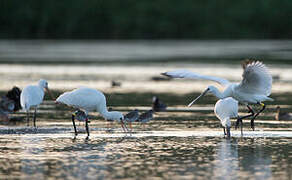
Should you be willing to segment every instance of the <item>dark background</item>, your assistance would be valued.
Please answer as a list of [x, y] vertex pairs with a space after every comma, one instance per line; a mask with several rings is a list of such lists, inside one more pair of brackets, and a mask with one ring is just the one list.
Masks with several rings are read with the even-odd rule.
[[130, 0], [27, 0], [23, 1], [17, 0], [0, 0], [0, 38], [5, 39], [287, 39], [292, 37], [292, 0], [243, 0], [239, 1], [233, 0]]

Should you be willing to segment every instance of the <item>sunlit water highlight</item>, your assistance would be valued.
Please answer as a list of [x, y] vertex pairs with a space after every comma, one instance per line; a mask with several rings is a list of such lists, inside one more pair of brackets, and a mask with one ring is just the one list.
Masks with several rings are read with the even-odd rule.
[[[91, 138], [87, 139], [83, 123], [76, 122], [79, 135], [75, 137], [70, 117], [64, 112], [60, 119], [47, 119], [48, 113], [53, 113], [54, 105], [47, 101], [40, 108], [37, 124], [38, 128], [26, 127], [26, 121], [21, 122], [16, 126], [11, 124], [0, 126], [0, 178], [43, 179], [57, 178], [64, 179], [251, 179], [290, 179], [292, 175], [290, 170], [292, 158], [291, 154], [292, 140], [291, 121], [286, 121], [285, 128], [277, 127], [271, 129], [273, 123], [278, 124], [276, 120], [256, 120], [256, 131], [251, 131], [249, 127], [249, 121], [245, 121], [242, 137], [239, 130], [231, 130], [232, 139], [226, 139], [209, 105], [202, 107], [195, 107], [190, 110], [183, 108], [171, 107], [169, 112], [157, 113], [154, 119], [144, 127], [134, 122], [132, 133], [124, 133], [119, 124], [115, 124], [109, 129], [106, 122], [100, 117], [93, 116], [89, 125]], [[200, 108], [205, 112], [205, 120], [199, 120]], [[181, 118], [173, 119], [173, 114]], [[266, 113], [264, 118], [271, 115]], [[194, 120], [187, 120], [188, 116]], [[147, 109], [142, 107], [136, 107], [140, 109]], [[124, 110], [125, 107], [118, 107]], [[163, 121], [165, 117], [169, 118]]]
[[[77, 122], [78, 136], [74, 138], [70, 110], [58, 107], [52, 102], [46, 101], [40, 108], [37, 121], [38, 128], [26, 127], [25, 120], [0, 125], [0, 179], [277, 179], [292, 179], [292, 157], [291, 153], [292, 145], [292, 121], [274, 121], [274, 111], [275, 105], [269, 106], [265, 113], [256, 119], [256, 131], [251, 131], [249, 119], [244, 121], [243, 137], [239, 130], [231, 130], [232, 139], [225, 138], [221, 127], [213, 112], [214, 104], [195, 105], [191, 108], [173, 106], [168, 108], [168, 112], [155, 114], [155, 118], [144, 127], [134, 123], [133, 133], [124, 133], [119, 124], [114, 124], [111, 128], [107, 128], [108, 123], [96, 113], [92, 113], [90, 128], [91, 137], [87, 140], [83, 123]], [[231, 58], [238, 59], [261, 56], [290, 61], [292, 57], [291, 50], [291, 41], [249, 41], [128, 41], [124, 42], [42, 41], [0, 41], [0, 71], [1, 79], [0, 90], [6, 90], [17, 84], [21, 89], [28, 84], [34, 84], [41, 78], [47, 79], [52, 90], [68, 90], [81, 86], [93, 87], [108, 93], [151, 92], [183, 94], [202, 90], [212, 83], [204, 81], [186, 81], [180, 80], [153, 82], [152, 78], [167, 70], [186, 69], [204, 74], [222, 77], [232, 81], [240, 81], [242, 72], [240, 64], [227, 64], [197, 63], [189, 61], [179, 62], [185, 58], [209, 58], [218, 59]], [[267, 64], [274, 78], [273, 93], [291, 92], [292, 86], [291, 65]], [[116, 110], [120, 110], [124, 113], [136, 108], [145, 111], [151, 107], [129, 105], [126, 107], [112, 107]], [[149, 59], [154, 61], [161, 58], [166, 59], [178, 59], [173, 62], [148, 63], [136, 64], [141, 60]], [[111, 88], [112, 79], [122, 83], [121, 87]], [[106, 64], [104, 60], [124, 62], [120, 63]], [[19, 117], [26, 117], [22, 111], [13, 115]], [[283, 96], [283, 102], [289, 102], [289, 97]], [[286, 104], [282, 108], [291, 109], [291, 106]], [[241, 105], [240, 114], [246, 113]], [[84, 64], [83, 60], [95, 63], [91, 64]], [[18, 62], [10, 65], [9, 61]], [[57, 64], [60, 60], [64, 64]], [[166, 103], [172, 99], [165, 99]], [[72, 66], [71, 62], [77, 63]]]
[[[137, 92], [137, 88], [141, 92], [161, 92], [184, 93], [196, 92], [201, 91], [211, 84], [216, 85], [215, 83], [207, 81], [181, 80], [163, 81], [153, 81], [152, 77], [162, 77], [160, 73], [172, 70], [182, 69], [186, 69], [203, 74], [216, 76], [224, 78], [234, 82], [238, 82], [241, 80], [242, 70], [240, 64], [236, 65], [216, 65], [216, 67], [212, 64], [182, 64], [158, 65], [152, 64], [145, 66], [138, 66], [111, 65], [109, 70], [109, 65], [72, 65], [68, 64], [64, 65], [50, 65], [46, 66], [40, 65], [3, 64], [1, 63], [0, 69], [2, 80], [0, 85], [0, 89], [9, 89], [13, 86], [16, 85], [22, 88], [28, 84], [35, 84], [40, 78], [47, 79], [51, 88], [58, 90], [67, 90], [82, 86], [86, 86], [109, 92]], [[273, 82], [273, 92], [289, 92], [292, 88], [292, 76], [291, 72], [292, 66], [274, 65], [270, 67], [272, 74], [277, 75], [280, 79]], [[121, 87], [113, 88], [111, 86], [111, 81], [116, 81], [121, 82]]]
[[143, 178], [150, 179], [212, 179], [216, 178], [221, 179], [236, 179], [241, 178], [270, 179], [282, 177], [281, 179], [287, 179], [291, 178], [291, 155], [289, 149], [291, 149], [291, 138], [284, 137], [280, 138], [262, 137], [246, 137], [242, 138], [236, 137], [229, 140], [219, 136], [219, 133], [207, 132], [210, 136], [197, 136], [199, 133], [173, 132], [152, 132], [150, 133], [140, 133], [127, 136], [122, 133], [117, 135], [95, 134], [87, 141], [83, 136], [74, 139], [71, 134], [52, 134], [43, 135], [39, 134], [33, 135], [9, 136], [5, 135], [0, 138], [0, 152], [1, 178], [35, 178], [39, 179], [56, 178], [109, 179], [130, 178], [139, 179]]

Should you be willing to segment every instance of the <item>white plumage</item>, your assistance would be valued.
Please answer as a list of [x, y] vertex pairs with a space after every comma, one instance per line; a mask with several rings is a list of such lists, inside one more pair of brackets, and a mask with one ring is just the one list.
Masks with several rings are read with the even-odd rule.
[[265, 65], [261, 62], [257, 61], [249, 63], [245, 66], [244, 67], [244, 71], [242, 76], [243, 78], [239, 85], [235, 87], [235, 91], [237, 91], [248, 94], [256, 94], [261, 95], [268, 96], [271, 94], [272, 82], [272, 77]]
[[68, 105], [78, 109], [82, 109], [86, 111], [86, 113], [93, 111], [97, 111], [98, 112], [106, 119], [111, 120], [115, 120], [119, 122], [123, 120], [124, 119], [123, 114], [117, 111], [108, 112], [106, 105], [106, 99], [103, 93], [97, 90], [85, 87], [81, 87], [69, 92], [66, 92], [61, 95], [57, 98], [56, 102]]
[[20, 98], [20, 102], [22, 109], [26, 111], [27, 113], [27, 123], [29, 123], [29, 111], [31, 107], [33, 107], [35, 108], [34, 119], [34, 125], [35, 127], [36, 112], [39, 105], [43, 102], [44, 94], [44, 89], [46, 89], [50, 95], [52, 97], [48, 87], [48, 83], [46, 80], [42, 79], [40, 79], [38, 83], [38, 85], [29, 85], [24, 88], [21, 93]]
[[38, 86], [30, 85], [26, 87], [25, 87], [22, 92], [21, 95], [21, 105], [24, 111], [25, 110], [29, 110], [31, 106], [32, 107], [37, 106], [42, 103], [44, 95], [44, 92], [42, 88]]
[[[232, 83], [225, 79], [217, 77], [200, 75], [201, 74], [191, 72], [187, 70], [180, 70], [167, 72], [161, 74], [174, 78], [183, 78], [198, 79], [202, 79], [214, 81], [225, 87], [225, 89], [222, 93], [214, 86], [210, 86], [201, 94], [204, 95], [209, 91], [213, 94], [220, 99], [223, 99], [227, 97], [232, 97], [240, 102], [245, 104], [252, 103], [260, 103], [264, 101], [270, 100], [271, 101], [272, 99], [268, 97], [271, 93], [272, 81], [272, 77], [267, 68], [262, 62], [257, 61], [247, 62], [244, 66], [243, 64], [244, 69], [242, 82], [238, 83]], [[196, 101], [194, 101], [188, 105], [190, 106]]]
[[56, 100], [57, 102], [68, 105], [78, 109], [83, 109], [88, 112], [97, 110], [95, 111], [101, 112], [105, 110], [106, 110], [106, 99], [104, 95], [104, 94], [97, 90], [89, 88], [83, 87], [68, 92], [66, 92], [60, 95]]
[[230, 137], [230, 133], [231, 123], [230, 119], [233, 118], [237, 118], [238, 116], [238, 101], [237, 101], [230, 97], [227, 98], [218, 100], [215, 105], [214, 112], [216, 116], [220, 121], [224, 129], [224, 133], [225, 133], [225, 129], [227, 129], [227, 136]]
[[[253, 122], [254, 118], [258, 116], [258, 114], [264, 110], [266, 106], [261, 102], [268, 101], [273, 101], [273, 98], [267, 97], [271, 94], [272, 82], [272, 77], [267, 68], [262, 62], [258, 61], [252, 61], [248, 60], [243, 63], [243, 76], [242, 74], [243, 80], [239, 83], [232, 83], [225, 79], [217, 77], [200, 75], [201, 74], [191, 72], [187, 70], [180, 70], [167, 72], [161, 74], [173, 78], [179, 78], [202, 79], [214, 81], [225, 87], [225, 91], [221, 92], [214, 86], [210, 86], [199, 96], [188, 105], [189, 106], [196, 102], [199, 98], [203, 96], [208, 92], [210, 92], [220, 99], [225, 99], [223, 98], [231, 97], [240, 102], [248, 106], [249, 110], [252, 114], [253, 117], [251, 121], [251, 126], [254, 130], [254, 126]], [[259, 104], [263, 106], [263, 107], [255, 116], [253, 110], [247, 105], [251, 103], [254, 104]]]
[[163, 73], [161, 74], [172, 78], [177, 78], [194, 79], [199, 79], [215, 81], [216, 82], [223, 86], [227, 86], [230, 82], [229, 81], [225, 79], [212, 76], [201, 75], [201, 74], [189, 71], [190, 70], [178, 70], [174, 71], [171, 71]]
[[123, 130], [124, 128], [124, 117], [122, 113], [117, 111], [113, 111], [109, 112], [107, 109], [106, 104], [106, 99], [103, 93], [97, 90], [85, 87], [81, 87], [69, 92], [66, 92], [59, 96], [56, 101], [58, 103], [67, 104], [65, 105], [71, 106], [75, 108], [85, 110], [87, 115], [88, 113], [89, 112], [96, 111], [100, 113], [104, 118], [108, 120], [117, 121], [121, 123]]
[[230, 97], [227, 98], [218, 100], [215, 105], [214, 112], [217, 118], [221, 121], [221, 125], [226, 128], [227, 127], [231, 127], [231, 123], [230, 118], [234, 118], [238, 117], [238, 101], [237, 101]]

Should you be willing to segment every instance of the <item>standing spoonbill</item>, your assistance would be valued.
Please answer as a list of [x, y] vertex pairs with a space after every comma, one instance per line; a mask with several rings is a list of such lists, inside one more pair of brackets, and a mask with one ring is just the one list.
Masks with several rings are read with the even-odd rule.
[[46, 90], [53, 100], [53, 97], [48, 87], [48, 83], [46, 80], [42, 79], [40, 79], [38, 83], [38, 85], [29, 85], [25, 87], [22, 91], [20, 95], [20, 102], [22, 109], [24, 109], [26, 111], [27, 117], [27, 126], [29, 126], [29, 111], [32, 106], [34, 109], [34, 114], [33, 118], [34, 122], [34, 127], [36, 127], [36, 119], [37, 109], [39, 105], [43, 102], [44, 94], [44, 90]]
[[[120, 122], [122, 127], [125, 132], [125, 128], [127, 129], [123, 122], [124, 118], [123, 114], [121, 112], [115, 111], [110, 112], [107, 110], [106, 103], [106, 99], [103, 93], [97, 90], [90, 88], [85, 87], [81, 87], [72, 91], [66, 92], [62, 94], [56, 99], [56, 103], [66, 104], [67, 105], [77, 109], [84, 110], [87, 115], [88, 113], [89, 112], [96, 111], [100, 113], [105, 119]], [[75, 134], [76, 135], [78, 134], [76, 129], [75, 122], [75, 115], [73, 112], [72, 116], [72, 120], [74, 128]], [[86, 118], [85, 123], [87, 134], [89, 138], [88, 119], [88, 118]]]
[[[251, 127], [254, 131], [254, 120], [265, 108], [264, 101], [273, 101], [273, 98], [268, 97], [271, 93], [272, 81], [272, 77], [267, 68], [263, 63], [259, 61], [255, 61], [247, 60], [242, 63], [243, 70], [242, 81], [239, 83], [232, 83], [225, 79], [217, 77], [211, 76], [206, 76], [191, 72], [187, 70], [180, 70], [163, 73], [161, 74], [169, 77], [178, 78], [202, 79], [214, 81], [220, 84], [225, 87], [225, 91], [221, 92], [214, 86], [210, 86], [200, 95], [188, 105], [190, 107], [201, 97], [210, 92], [218, 98], [223, 99], [227, 97], [231, 97], [247, 106], [251, 114], [245, 117], [252, 117], [251, 122]], [[263, 108], [255, 114], [249, 104], [258, 104]]]
[[[237, 101], [230, 97], [227, 98], [218, 100], [215, 105], [214, 112], [216, 116], [220, 121], [224, 131], [224, 135], [227, 135], [228, 138], [230, 138], [230, 133], [231, 123], [230, 118], [237, 118], [238, 116], [238, 101]], [[242, 132], [242, 120], [241, 122], [241, 134]]]

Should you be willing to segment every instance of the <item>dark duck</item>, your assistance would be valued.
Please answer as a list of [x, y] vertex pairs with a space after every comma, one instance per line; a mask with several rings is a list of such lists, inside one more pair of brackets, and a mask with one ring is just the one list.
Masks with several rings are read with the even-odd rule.
[[5, 94], [7, 95], [2, 96], [0, 102], [0, 113], [1, 119], [7, 120], [8, 121], [9, 119], [8, 114], [14, 112], [19, 111], [17, 110], [21, 109], [20, 101], [20, 97], [21, 91], [18, 87], [14, 87]]
[[162, 102], [160, 101], [158, 97], [154, 96], [152, 100], [152, 110], [155, 112], [161, 112], [166, 111], [167, 106]]

